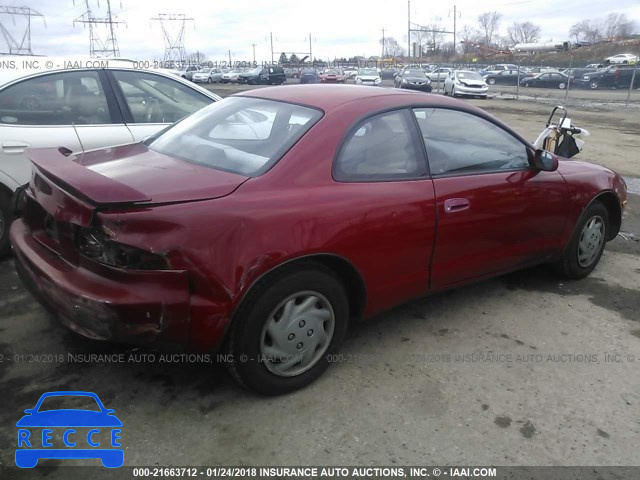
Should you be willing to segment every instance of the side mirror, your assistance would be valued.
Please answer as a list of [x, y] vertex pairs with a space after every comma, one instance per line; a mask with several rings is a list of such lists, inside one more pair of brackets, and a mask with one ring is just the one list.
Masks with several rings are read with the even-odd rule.
[[542, 171], [547, 171], [549, 172], [558, 170], [558, 157], [550, 152], [545, 150], [539, 149], [535, 151], [531, 164], [535, 168]]

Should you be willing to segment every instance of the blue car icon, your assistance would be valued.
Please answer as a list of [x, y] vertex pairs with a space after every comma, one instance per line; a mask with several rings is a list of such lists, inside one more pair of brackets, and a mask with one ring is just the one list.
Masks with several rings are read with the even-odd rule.
[[[17, 422], [18, 432], [18, 447], [15, 453], [16, 466], [23, 468], [34, 468], [40, 459], [100, 459], [105, 468], [120, 468], [124, 462], [124, 453], [120, 443], [122, 422], [114, 415], [114, 410], [106, 409], [95, 393], [78, 391], [47, 392], [41, 396], [34, 408], [25, 410], [26, 415]], [[98, 409], [51, 409], [43, 408], [43, 401], [51, 405], [53, 399], [58, 403], [66, 397], [74, 397], [70, 400], [89, 402], [91, 406]], [[58, 435], [62, 434], [62, 445], [54, 445], [53, 436], [55, 430]]]

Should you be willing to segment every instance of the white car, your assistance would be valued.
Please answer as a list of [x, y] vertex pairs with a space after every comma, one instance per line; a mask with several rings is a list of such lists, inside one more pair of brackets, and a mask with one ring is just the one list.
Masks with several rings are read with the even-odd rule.
[[429, 79], [431, 83], [443, 82], [454, 70], [451, 68], [441, 67], [436, 69], [432, 72], [425, 73]]
[[471, 71], [455, 70], [444, 80], [444, 84], [443, 91], [444, 95], [459, 96], [478, 96], [486, 98], [488, 91], [488, 86], [479, 73]]
[[350, 79], [355, 77], [356, 75], [357, 77], [358, 69], [357, 67], [345, 67], [343, 70], [345, 76]]
[[238, 81], [239, 75], [243, 73], [243, 69], [233, 69], [228, 72], [223, 74], [221, 78], [222, 83], [237, 83]]
[[[63, 147], [74, 152], [142, 141], [167, 126], [203, 107], [222, 98], [188, 81], [166, 72], [134, 68], [133, 62], [110, 59], [106, 68], [76, 68], [55, 68], [66, 64], [54, 60], [52, 69], [4, 69], [0, 75], [0, 257], [9, 251], [8, 229], [12, 219], [11, 198], [19, 187], [29, 182], [31, 175], [31, 163], [25, 154], [26, 148]], [[32, 57], [6, 57], [5, 62], [15, 61], [19, 67]], [[50, 62], [48, 57], [34, 57], [41, 63]]]
[[379, 86], [382, 80], [381, 79], [380, 74], [376, 68], [363, 68], [359, 69], [355, 79], [355, 83], [361, 85], [368, 85]]
[[609, 57], [605, 59], [605, 63], [610, 64], [635, 64], [640, 61], [640, 57], [635, 55], [626, 53], [627, 54], [620, 54]]
[[222, 81], [223, 72], [219, 69], [215, 68], [205, 68], [200, 71], [193, 74], [192, 80], [197, 83], [218, 83]]

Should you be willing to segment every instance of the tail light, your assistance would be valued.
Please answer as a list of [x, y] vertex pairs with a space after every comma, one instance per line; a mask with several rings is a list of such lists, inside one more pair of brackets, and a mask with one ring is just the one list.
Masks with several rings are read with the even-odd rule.
[[136, 270], [162, 270], [169, 269], [170, 267], [165, 257], [145, 250], [115, 241], [108, 237], [101, 228], [91, 227], [93, 228], [82, 228], [78, 230], [76, 238], [76, 244], [79, 251], [82, 255], [90, 259], [108, 266], [125, 269]]

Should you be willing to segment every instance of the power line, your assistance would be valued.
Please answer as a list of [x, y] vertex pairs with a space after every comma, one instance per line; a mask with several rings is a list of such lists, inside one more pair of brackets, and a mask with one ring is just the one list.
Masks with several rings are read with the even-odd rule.
[[[110, 57], [119, 57], [120, 53], [114, 27], [120, 24], [125, 24], [125, 22], [114, 19], [111, 7], [110, 0], [107, 0], [107, 13], [106, 17], [96, 17], [92, 11], [88, 0], [85, 0], [86, 10], [82, 15], [73, 21], [74, 25], [78, 23], [89, 26], [89, 30], [90, 44], [89, 49], [91, 58]], [[98, 30], [100, 24], [107, 27], [107, 39], [103, 41]]]
[[20, 7], [0, 6], [0, 15], [10, 15], [14, 26], [16, 25], [15, 18], [17, 16], [26, 17], [27, 21], [26, 28], [19, 43], [11, 34], [8, 28], [0, 21], [0, 30], [7, 44], [8, 52], [2, 52], [2, 54], [21, 55], [33, 55], [31, 44], [31, 17], [42, 17], [46, 29], [46, 21], [44, 16], [38, 12], [28, 7]]
[[[151, 18], [152, 21], [159, 21], [162, 28], [165, 45], [164, 62], [186, 63], [187, 57], [184, 41], [185, 35], [185, 30], [186, 22], [196, 22], [192, 17], [187, 18], [184, 14], [167, 14], [161, 13], [156, 16]], [[177, 35], [175, 33], [176, 29], [171, 26], [175, 21], [178, 24]]]

